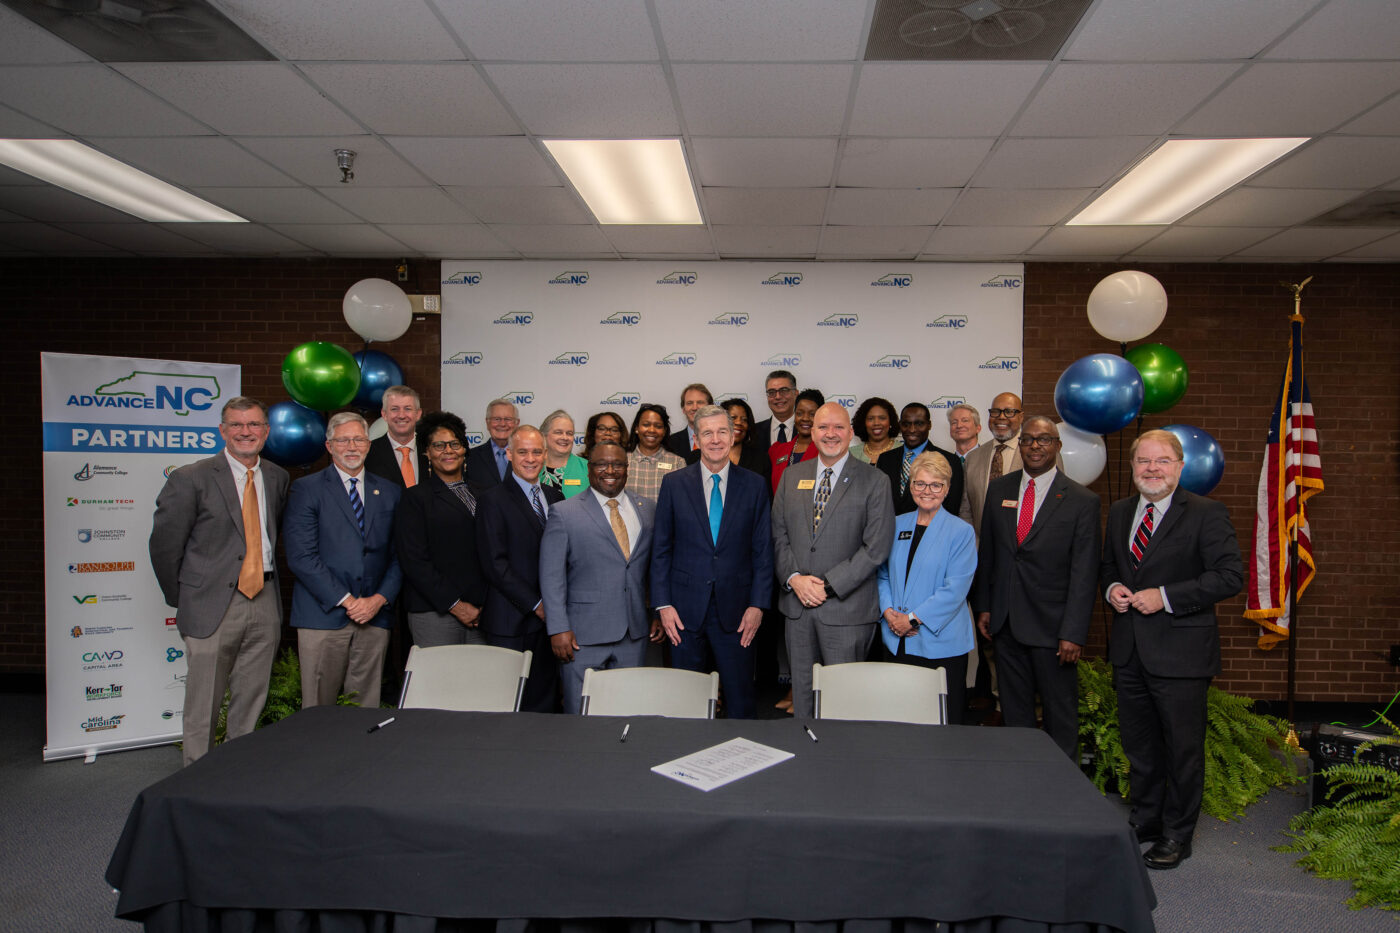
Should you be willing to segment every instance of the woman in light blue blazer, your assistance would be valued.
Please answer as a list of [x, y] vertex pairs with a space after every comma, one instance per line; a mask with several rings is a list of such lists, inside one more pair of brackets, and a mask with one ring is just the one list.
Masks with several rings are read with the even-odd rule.
[[941, 507], [952, 477], [951, 465], [940, 453], [927, 452], [915, 458], [910, 469], [910, 488], [917, 510], [896, 516], [894, 543], [886, 563], [877, 572], [882, 617], [880, 631], [887, 661], [944, 669], [948, 688], [948, 723], [962, 724], [965, 704], [967, 657], [975, 642], [967, 597], [976, 568], [977, 550], [973, 527]]

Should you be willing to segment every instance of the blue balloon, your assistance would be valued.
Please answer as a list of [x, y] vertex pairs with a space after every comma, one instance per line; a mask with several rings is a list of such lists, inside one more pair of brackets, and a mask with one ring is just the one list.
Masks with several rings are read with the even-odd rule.
[[1180, 487], [1199, 495], [1208, 495], [1218, 484], [1223, 476], [1225, 465], [1224, 451], [1213, 436], [1198, 427], [1177, 424], [1164, 426], [1164, 430], [1171, 432], [1179, 439], [1183, 447], [1184, 463], [1179, 483]]
[[397, 362], [387, 354], [376, 350], [363, 350], [352, 354], [361, 371], [359, 388], [352, 402], [355, 407], [374, 410], [380, 409], [384, 391], [390, 387], [403, 384], [404, 378], [403, 371]]
[[1054, 402], [1061, 419], [1079, 430], [1098, 435], [1110, 434], [1127, 426], [1139, 415], [1144, 397], [1144, 385], [1140, 373], [1134, 365], [1122, 357], [1109, 354], [1092, 354], [1076, 361], [1066, 368], [1056, 384]]
[[284, 401], [273, 404], [268, 411], [269, 435], [262, 454], [281, 466], [303, 466], [313, 463], [325, 453], [325, 435], [327, 420], [322, 414], [293, 401]]

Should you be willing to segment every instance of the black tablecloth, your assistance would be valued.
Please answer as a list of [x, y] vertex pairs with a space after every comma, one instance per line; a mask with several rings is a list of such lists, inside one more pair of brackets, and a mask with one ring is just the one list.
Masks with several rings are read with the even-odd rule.
[[[665, 918], [683, 921], [969, 921], [999, 918], [1151, 931], [1154, 900], [1137, 847], [1119, 813], [1039, 731], [825, 721], [813, 723], [817, 744], [793, 721], [703, 721], [632, 717], [627, 742], [620, 742], [621, 718], [402, 710], [384, 730], [366, 733], [385, 711], [319, 706], [221, 747], [138, 796], [108, 868], [106, 879], [121, 892], [116, 914], [156, 929], [205, 928], [229, 908], [321, 912], [324, 929], [337, 911], [368, 912], [383, 929], [409, 928], [409, 918]], [[654, 773], [650, 767], [740, 735], [796, 754], [793, 759], [706, 794]], [[223, 917], [222, 928], [267, 925], [237, 911]], [[1005, 923], [983, 921], [968, 928], [1005, 928]]]

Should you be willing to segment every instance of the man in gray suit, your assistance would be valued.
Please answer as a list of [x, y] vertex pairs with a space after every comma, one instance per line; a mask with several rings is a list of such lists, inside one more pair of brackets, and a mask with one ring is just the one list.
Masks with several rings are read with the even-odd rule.
[[233, 397], [223, 407], [219, 429], [225, 443], [224, 452], [173, 471], [157, 498], [149, 549], [153, 570], [167, 603], [176, 609], [176, 625], [185, 643], [188, 668], [183, 719], [183, 761], [186, 766], [208, 752], [226, 689], [230, 695], [226, 737], [230, 739], [252, 732], [265, 705], [270, 672], [280, 638], [281, 604], [274, 554], [278, 525], [288, 489], [288, 473], [258, 456], [270, 433], [265, 406], [249, 397]]
[[644, 664], [649, 631], [644, 582], [651, 555], [655, 508], [649, 500], [625, 491], [628, 463], [626, 453], [617, 443], [597, 443], [589, 458], [589, 491], [552, 505], [540, 545], [539, 575], [546, 626], [552, 651], [559, 662], [565, 713], [579, 713], [584, 670], [637, 667]]
[[811, 678], [813, 662], [832, 664], [864, 660], [879, 614], [876, 573], [889, 554], [893, 541], [894, 517], [888, 478], [877, 468], [848, 456], [852, 433], [849, 417], [841, 406], [830, 402], [817, 410], [811, 434], [819, 454], [785, 470], [772, 507], [775, 571], [780, 587], [780, 609], [786, 619], [786, 642], [792, 666], [794, 715], [809, 717], [814, 713]]

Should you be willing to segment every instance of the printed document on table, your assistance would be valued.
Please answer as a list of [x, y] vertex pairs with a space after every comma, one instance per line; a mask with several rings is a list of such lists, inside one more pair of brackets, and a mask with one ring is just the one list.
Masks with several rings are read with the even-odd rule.
[[709, 791], [792, 758], [794, 754], [742, 738], [737, 738], [653, 767], [652, 771], [704, 791]]

